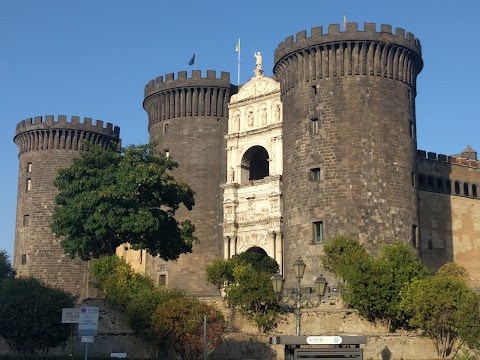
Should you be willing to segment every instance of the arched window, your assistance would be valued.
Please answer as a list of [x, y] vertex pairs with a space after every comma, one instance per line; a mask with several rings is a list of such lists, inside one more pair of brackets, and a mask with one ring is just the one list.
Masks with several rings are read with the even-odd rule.
[[477, 196], [477, 186], [476, 184], [472, 184], [472, 196], [476, 198]]
[[460, 195], [460, 183], [457, 181], [455, 181], [455, 193], [456, 195]]
[[468, 183], [464, 183], [463, 186], [463, 191], [465, 196], [469, 196], [469, 194]]
[[263, 179], [269, 175], [269, 167], [268, 154], [265, 148], [259, 146], [255, 146], [247, 150], [242, 159], [241, 166], [242, 170], [241, 179], [242, 182]]
[[437, 178], [437, 185], [436, 183], [437, 191], [440, 192], [444, 192], [444, 187], [443, 185], [444, 183], [442, 178]]
[[452, 191], [451, 186], [451, 182], [448, 178], [445, 183], [445, 192], [450, 194]]

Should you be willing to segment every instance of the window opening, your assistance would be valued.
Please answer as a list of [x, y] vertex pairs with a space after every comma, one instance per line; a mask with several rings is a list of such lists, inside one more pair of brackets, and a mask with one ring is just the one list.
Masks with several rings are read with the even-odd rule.
[[443, 181], [443, 179], [441, 178], [437, 178], [436, 184], [437, 190], [438, 191], [440, 192], [444, 192]]
[[477, 197], [477, 187], [474, 183], [472, 186], [472, 195], [473, 197]]
[[310, 131], [311, 135], [313, 135], [318, 134], [319, 130], [319, 124], [318, 117], [313, 117], [315, 118], [311, 118], [310, 125]]
[[418, 234], [417, 235], [418, 228], [417, 230], [417, 225], [413, 225], [412, 228], [412, 244], [415, 248], [417, 245], [417, 236]]
[[469, 194], [468, 183], [464, 183], [463, 186], [464, 194], [465, 196], [469, 196]]
[[29, 215], [24, 215], [23, 220], [23, 225], [24, 227], [28, 227], [30, 225], [29, 222], [30, 222], [29, 219]]
[[28, 163], [27, 166], [27, 170], [26, 168], [27, 173], [31, 173], [32, 171], [32, 163]]
[[166, 274], [160, 274], [159, 277], [159, 285], [162, 286], [166, 286], [167, 284], [167, 278]]
[[323, 221], [315, 221], [317, 222], [313, 222], [313, 242], [315, 243], [319, 243], [323, 241], [324, 239], [324, 234]]
[[310, 180], [316, 182], [320, 181], [320, 168], [312, 168], [314, 169], [310, 169]]
[[30, 191], [32, 187], [32, 184], [31, 179], [27, 179], [26, 182], [26, 191]]
[[22, 254], [21, 259], [21, 264], [24, 265], [26, 264], [27, 259], [26, 254]]
[[455, 193], [456, 195], [460, 195], [460, 185], [458, 181], [455, 181]]

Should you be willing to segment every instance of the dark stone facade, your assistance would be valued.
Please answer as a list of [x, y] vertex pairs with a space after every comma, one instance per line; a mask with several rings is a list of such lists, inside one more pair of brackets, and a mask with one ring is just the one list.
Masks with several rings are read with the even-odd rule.
[[190, 293], [201, 296], [218, 294], [216, 288], [206, 284], [205, 268], [214, 258], [223, 256], [223, 245], [221, 224], [223, 220], [222, 211], [223, 194], [220, 184], [226, 181], [226, 142], [224, 137], [227, 133], [228, 117], [228, 103], [231, 93], [236, 90], [230, 83], [229, 73], [222, 73], [217, 79], [215, 71], [208, 71], [205, 78], [201, 78], [201, 72], [193, 70], [191, 78], [187, 78], [187, 72], [179, 72], [177, 80], [172, 73], [148, 83], [145, 89], [144, 109], [148, 112], [150, 140], [157, 142], [160, 150], [167, 151], [180, 166], [173, 173], [176, 179], [186, 180], [195, 192], [195, 205], [192, 211], [180, 209], [177, 220], [188, 219], [196, 226], [195, 234], [201, 242], [193, 246], [193, 253], [184, 255], [174, 262], [167, 262], [149, 257], [147, 261], [147, 273], [160, 283], [158, 276], [166, 276], [165, 280], [168, 285], [186, 290]]
[[[294, 43], [292, 36], [280, 44], [275, 53], [274, 72], [280, 82], [283, 107], [283, 145], [284, 161], [283, 174], [285, 259], [287, 264], [292, 263], [298, 255], [305, 256], [309, 264], [318, 264], [318, 257], [321, 253], [320, 247], [312, 244], [312, 222], [323, 221], [325, 238], [339, 234], [350, 235], [358, 239], [374, 254], [382, 243], [390, 243], [397, 239], [408, 241], [417, 246], [419, 219], [417, 203], [418, 190], [414, 185], [416, 170], [415, 110], [416, 77], [423, 67], [420, 45], [417, 39], [398, 28], [393, 35], [390, 27], [382, 25], [381, 32], [376, 32], [374, 24], [365, 24], [365, 31], [359, 31], [356, 23], [349, 23], [345, 32], [340, 32], [338, 24], [329, 26], [327, 34], [323, 34], [321, 28], [312, 29], [312, 36], [306, 39], [305, 32], [298, 33]], [[308, 174], [312, 169], [320, 169], [321, 181], [312, 181]], [[286, 278], [292, 277], [293, 268], [286, 266]], [[318, 266], [309, 267], [312, 271], [307, 277], [321, 270]], [[301, 254], [298, 249], [309, 249]], [[317, 129], [311, 129], [315, 120]]]
[[64, 254], [58, 240], [52, 232], [50, 226], [55, 205], [55, 197], [59, 193], [53, 183], [59, 169], [68, 167], [72, 161], [83, 149], [83, 140], [107, 146], [112, 141], [119, 142], [119, 128], [107, 123], [105, 127], [103, 122], [97, 120], [96, 125], [92, 125], [92, 119], [87, 118], [81, 123], [79, 117], [72, 117], [70, 122], [66, 116], [58, 116], [57, 120], [52, 116], [23, 120], [17, 126], [14, 140], [19, 150], [19, 173], [14, 256], [14, 265], [18, 276], [32, 276], [42, 280], [51, 285], [84, 297], [92, 296], [95, 292], [89, 287], [87, 263], [77, 258], [72, 260]]

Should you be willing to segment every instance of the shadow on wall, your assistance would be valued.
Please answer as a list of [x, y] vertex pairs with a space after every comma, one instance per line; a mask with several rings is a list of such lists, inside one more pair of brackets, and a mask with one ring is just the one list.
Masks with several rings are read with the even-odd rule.
[[392, 355], [392, 353], [389, 349], [387, 345], [381, 352], [382, 360], [390, 360]]
[[210, 359], [222, 360], [226, 359], [233, 360], [253, 359], [258, 360], [273, 360], [277, 359], [276, 352], [268, 345], [260, 341], [251, 338], [243, 340], [231, 339], [226, 339], [218, 349], [210, 355]]

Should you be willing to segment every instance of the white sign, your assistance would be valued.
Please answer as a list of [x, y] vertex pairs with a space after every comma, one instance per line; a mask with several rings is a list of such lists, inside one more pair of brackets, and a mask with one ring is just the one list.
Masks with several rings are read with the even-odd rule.
[[86, 331], [88, 335], [93, 335], [96, 331], [98, 327], [99, 309], [98, 307], [81, 307], [79, 313], [79, 332], [82, 332], [82, 329]]
[[81, 338], [81, 342], [84, 343], [93, 343], [94, 341], [94, 336], [82, 336]]
[[342, 343], [342, 338], [339, 336], [308, 336], [306, 340], [307, 344], [313, 344], [332, 345], [338, 345]]
[[79, 323], [79, 308], [62, 308], [62, 323]]

